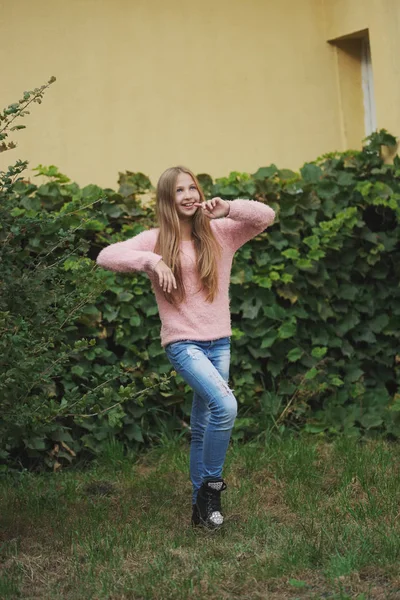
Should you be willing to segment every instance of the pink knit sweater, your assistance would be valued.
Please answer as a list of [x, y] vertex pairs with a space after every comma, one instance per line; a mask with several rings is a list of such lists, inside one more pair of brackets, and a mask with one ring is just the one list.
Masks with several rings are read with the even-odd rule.
[[186, 301], [175, 308], [167, 302], [158, 283], [158, 278], [153, 269], [163, 257], [153, 252], [160, 229], [156, 228], [145, 231], [126, 241], [113, 244], [103, 249], [98, 256], [97, 263], [102, 267], [115, 271], [123, 272], [144, 271], [150, 278], [157, 302], [161, 321], [161, 343], [164, 347], [169, 343], [180, 340], [209, 341], [232, 335], [231, 326], [229, 292], [230, 275], [233, 258], [235, 251], [274, 222], [275, 213], [270, 207], [260, 202], [239, 199], [230, 202], [229, 217], [211, 220], [211, 227], [222, 248], [221, 258], [217, 261], [219, 281], [219, 289], [213, 303], [207, 302], [205, 292], [201, 291], [196, 262], [194, 243], [190, 241], [181, 241], [181, 260], [184, 286], [186, 291]]

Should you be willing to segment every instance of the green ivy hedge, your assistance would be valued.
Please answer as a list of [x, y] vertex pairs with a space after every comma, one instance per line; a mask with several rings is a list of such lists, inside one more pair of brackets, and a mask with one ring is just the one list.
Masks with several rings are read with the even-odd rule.
[[278, 218], [274, 226], [239, 252], [233, 273], [232, 310], [235, 327], [232, 365], [233, 383], [243, 408], [239, 422], [248, 433], [255, 434], [270, 427], [271, 420], [278, 429], [285, 422], [313, 433], [322, 432], [400, 436], [400, 409], [398, 352], [400, 331], [400, 228], [400, 161], [397, 156], [393, 165], [384, 164], [381, 155], [381, 145], [395, 145], [395, 138], [382, 131], [369, 137], [362, 152], [333, 153], [303, 167], [298, 174], [272, 166], [260, 169], [251, 177], [233, 174], [226, 180], [218, 181], [212, 192], [230, 198], [245, 194], [270, 202], [278, 211]]
[[[314, 432], [400, 436], [399, 356], [400, 314], [400, 159], [385, 165], [381, 157], [381, 145], [393, 145], [396, 140], [384, 130], [369, 136], [362, 151], [329, 154], [305, 166], [297, 173], [270, 165], [252, 175], [235, 172], [214, 182], [208, 175], [198, 175], [208, 196], [253, 198], [269, 203], [278, 213], [273, 226], [240, 249], [235, 257], [231, 282], [232, 341], [231, 384], [241, 406], [233, 437], [243, 439], [288, 427]], [[151, 182], [141, 173], [120, 173], [119, 192], [91, 185], [81, 188], [52, 167], [36, 169], [46, 182], [38, 186], [21, 178], [25, 163], [18, 163], [3, 175], [0, 189], [2, 285], [0, 304], [0, 353], [1, 459], [33, 465], [45, 464], [54, 468], [82, 453], [99, 454], [113, 437], [134, 450], [176, 430], [184, 434], [190, 418], [191, 390], [171, 369], [159, 340], [160, 321], [148, 278], [142, 274], [123, 275], [101, 270], [94, 261], [102, 246], [126, 238], [154, 225], [154, 203], [144, 207], [141, 198], [154, 192]]]
[[[84, 452], [99, 453], [115, 435], [133, 449], [160, 439], [166, 420], [169, 427], [181, 427], [180, 421], [159, 400], [168, 390], [171, 374], [164, 368], [153, 369], [149, 362], [149, 354], [132, 350], [127, 354], [119, 343], [129, 298], [140, 295], [137, 304], [142, 317], [154, 317], [154, 310], [145, 299], [150, 295], [140, 279], [133, 278], [126, 287], [125, 279], [99, 269], [93, 259], [103, 238], [112, 232], [121, 231], [120, 235], [132, 235], [148, 224], [148, 211], [142, 209], [134, 196], [128, 197], [91, 185], [81, 189], [52, 167], [36, 169], [47, 181], [38, 186], [21, 178], [26, 163], [19, 162], [2, 175], [0, 191], [0, 256], [2, 268], [0, 304], [0, 457], [4, 462], [39, 467], [44, 463], [56, 469]], [[132, 180], [143, 186], [149, 180], [135, 175]], [[140, 316], [129, 319], [131, 327], [138, 328]], [[157, 336], [157, 324], [153, 323], [153, 337]]]

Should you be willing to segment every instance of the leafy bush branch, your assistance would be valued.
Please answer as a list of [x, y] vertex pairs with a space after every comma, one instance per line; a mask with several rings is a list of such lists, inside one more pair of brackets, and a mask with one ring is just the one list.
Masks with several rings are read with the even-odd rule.
[[31, 113], [26, 109], [33, 103], [41, 104], [45, 91], [57, 80], [53, 75], [49, 80], [47, 84], [43, 85], [39, 88], [36, 88], [32, 91], [25, 91], [22, 98], [16, 103], [10, 105], [0, 113], [0, 153], [17, 147], [13, 141], [6, 143], [4, 140], [8, 137], [10, 132], [19, 131], [17, 130], [25, 129], [26, 126], [21, 124], [13, 125], [14, 121], [19, 118], [23, 118]]

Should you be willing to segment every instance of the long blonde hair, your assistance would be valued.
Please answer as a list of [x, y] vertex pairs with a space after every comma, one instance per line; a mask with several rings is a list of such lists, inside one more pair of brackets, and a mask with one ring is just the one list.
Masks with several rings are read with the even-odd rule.
[[[195, 175], [189, 169], [179, 166], [167, 169], [161, 176], [157, 184], [156, 203], [156, 215], [159, 227], [159, 234], [154, 251], [162, 256], [164, 261], [173, 271], [178, 288], [169, 294], [164, 292], [164, 296], [168, 302], [175, 305], [184, 301], [186, 297], [180, 258], [180, 249], [181, 233], [178, 213], [176, 207], [176, 184], [179, 174], [184, 173], [191, 176], [200, 195], [200, 203], [205, 201], [204, 193]], [[216, 296], [218, 289], [218, 274], [216, 257], [221, 255], [221, 248], [212, 231], [209, 219], [203, 214], [203, 210], [198, 208], [192, 219], [192, 231], [194, 242], [201, 288], [207, 292], [206, 300], [211, 303]]]

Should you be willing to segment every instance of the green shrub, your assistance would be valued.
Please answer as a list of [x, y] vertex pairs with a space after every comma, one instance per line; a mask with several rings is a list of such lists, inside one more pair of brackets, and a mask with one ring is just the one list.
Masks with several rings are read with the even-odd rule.
[[[38, 186], [21, 178], [27, 162], [19, 162], [0, 174], [0, 258], [1, 262], [0, 335], [0, 458], [9, 462], [26, 464], [33, 466], [40, 465], [44, 459], [47, 465], [57, 469], [65, 461], [69, 462], [84, 449], [97, 453], [106, 445], [110, 437], [119, 435], [133, 446], [142, 444], [146, 433], [151, 441], [164, 408], [152, 399], [157, 389], [159, 394], [168, 391], [168, 377], [143, 366], [140, 355], [118, 357], [117, 345], [112, 350], [107, 347], [107, 330], [98, 326], [102, 316], [95, 304], [105, 289], [103, 313], [112, 321], [112, 308], [108, 303], [110, 297], [126, 303], [129, 294], [117, 279], [98, 269], [90, 257], [90, 251], [98, 233], [107, 234], [111, 218], [114, 230], [124, 230], [126, 219], [145, 218], [145, 213], [131, 193], [124, 197], [92, 185], [81, 189], [54, 167], [37, 167], [38, 175], [46, 177], [46, 183]], [[0, 139], [4, 139], [15, 116], [24, 116], [25, 105], [41, 97], [47, 85], [26, 94], [19, 104], [12, 105], [0, 117]], [[130, 178], [138, 185], [146, 186], [148, 179], [136, 175]], [[3, 143], [3, 151], [16, 145]]]
[[[252, 197], [270, 203], [278, 212], [274, 225], [238, 251], [232, 271], [231, 302], [233, 332], [231, 378], [240, 409], [233, 436], [241, 440], [288, 427], [314, 432], [399, 436], [399, 321], [400, 317], [399, 262], [400, 159], [385, 165], [381, 157], [381, 146], [395, 144], [395, 139], [383, 130], [368, 137], [363, 150], [329, 154], [303, 166], [299, 174], [272, 166], [261, 168], [254, 174], [233, 173], [214, 182], [207, 174], [199, 176], [208, 197], [217, 195], [227, 199]], [[52, 166], [36, 168], [45, 182], [38, 186], [20, 177], [26, 164], [21, 162], [0, 175], [2, 288], [0, 304], [1, 351], [0, 374], [2, 459], [58, 466], [80, 452], [100, 453], [114, 436], [129, 449], [153, 442], [175, 430], [184, 432], [190, 413], [191, 389], [172, 371], [159, 340], [160, 321], [148, 277], [141, 273], [119, 274], [99, 269], [93, 262], [102, 246], [126, 238], [154, 225], [154, 204], [144, 206], [140, 198], [154, 191], [150, 180], [140, 172], [120, 174], [118, 192], [91, 185], [81, 188]]]
[[285, 421], [310, 432], [385, 433], [398, 437], [400, 430], [398, 412], [400, 408], [398, 352], [400, 331], [400, 228], [400, 159], [396, 157], [393, 165], [382, 163], [381, 145], [394, 145], [395, 139], [383, 130], [370, 136], [361, 152], [332, 153], [304, 166], [298, 174], [272, 166], [260, 169], [251, 177], [233, 173], [229, 178], [217, 181], [211, 193], [231, 198], [242, 194], [269, 201], [278, 211], [278, 218], [273, 227], [242, 249], [237, 258], [232, 276], [232, 306], [234, 335], [232, 366], [234, 385], [243, 406], [242, 435], [258, 433], [264, 428], [269, 430], [271, 421], [278, 427]]

